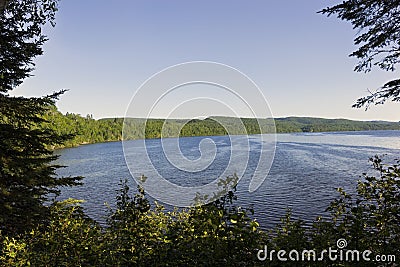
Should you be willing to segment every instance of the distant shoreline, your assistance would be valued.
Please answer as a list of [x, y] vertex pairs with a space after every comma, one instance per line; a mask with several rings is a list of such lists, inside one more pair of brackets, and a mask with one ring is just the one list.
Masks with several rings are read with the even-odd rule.
[[53, 149], [60, 148], [74, 147], [79, 145], [86, 144], [102, 143], [113, 141], [147, 139], [174, 137], [207, 136], [240, 135], [247, 135], [273, 133], [330, 132], [360, 131], [377, 130], [400, 130], [400, 122], [376, 121], [355, 121], [344, 119], [329, 119], [305, 117], [270, 118], [264, 119], [226, 117], [218, 116], [214, 116], [203, 119], [181, 120], [183, 119], [167, 119], [117, 118], [99, 119], [98, 121], [89, 115], [83, 117], [78, 114], [68, 113], [64, 115], [58, 111], [55, 106], [51, 106], [48, 111], [43, 117], [47, 121], [43, 126], [53, 130], [61, 135], [74, 135], [74, 137], [66, 142], [61, 146], [53, 147]]
[[[75, 148], [81, 146], [97, 144], [103, 144], [110, 143], [127, 141], [144, 140], [155, 140], [163, 138], [163, 139], [168, 138], [181, 138], [202, 137], [224, 136], [228, 136], [226, 135], [199, 135], [195, 136], [190, 136], [170, 137], [152, 138], [138, 139], [116, 140], [110, 140], [99, 142], [88, 143], [88, 142], [83, 143], [74, 145], [75, 146], [67, 146], [57, 147], [53, 149], [54, 151], [62, 149]], [[365, 132], [387, 131], [399, 131], [400, 134], [400, 129], [388, 129], [386, 130], [374, 129], [372, 130], [350, 130], [336, 131], [314, 132], [280, 132], [275, 133], [276, 135], [293, 134], [322, 134], [327, 133], [325, 134], [332, 133], [344, 133]], [[254, 136], [259, 135], [261, 134], [249, 134], [249, 136]], [[263, 133], [266, 134], [275, 134], [273, 133]]]

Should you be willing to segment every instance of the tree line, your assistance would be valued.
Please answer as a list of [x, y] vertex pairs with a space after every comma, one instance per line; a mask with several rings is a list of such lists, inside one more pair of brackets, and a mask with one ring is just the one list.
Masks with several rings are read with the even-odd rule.
[[276, 133], [309, 132], [354, 131], [383, 130], [400, 130], [400, 123], [383, 121], [358, 121], [343, 119], [331, 119], [300, 117], [294, 117], [270, 119], [239, 118], [227, 117], [210, 117], [202, 120], [198, 119], [187, 120], [179, 119], [151, 119], [129, 118], [125, 119], [121, 118], [109, 118], [96, 120], [90, 115], [83, 117], [78, 114], [68, 113], [64, 115], [53, 106], [50, 106], [42, 118], [47, 122], [43, 125], [61, 135], [65, 134], [73, 135], [73, 139], [67, 140], [63, 145], [55, 146], [53, 148], [67, 147], [71, 147], [83, 144], [95, 143], [113, 141], [130, 140], [148, 138], [200, 136], [239, 135], [273, 133], [276, 129]]
[[[396, 266], [400, 252], [400, 161], [387, 164], [378, 157], [370, 158], [375, 171], [364, 174], [358, 183], [356, 193], [351, 195], [339, 188], [339, 196], [327, 207], [330, 217], [316, 219], [311, 227], [306, 227], [303, 221], [292, 219], [289, 212], [273, 230], [262, 231], [253, 215], [254, 208], [236, 206], [235, 185], [238, 178], [234, 175], [221, 180], [223, 195], [215, 202], [186, 209], [177, 209], [167, 212], [161, 205], [149, 202], [140, 183], [136, 194], [132, 194], [126, 182], [122, 182], [115, 209], [110, 210], [106, 226], [101, 226], [86, 215], [77, 200], [58, 201], [48, 197], [58, 193], [61, 186], [78, 186], [83, 177], [57, 177], [56, 170], [61, 167], [53, 162], [58, 158], [53, 153], [54, 147], [84, 143], [116, 140], [121, 138], [122, 119], [93, 120], [91, 116], [83, 117], [73, 114], [62, 115], [53, 106], [63, 91], [42, 97], [13, 97], [8, 94], [30, 76], [34, 66], [33, 59], [43, 53], [42, 47], [47, 39], [41, 28], [47, 23], [54, 24], [58, 0], [0, 0], [0, 265], [7, 266], [274, 266]], [[399, 35], [398, 23], [400, 4], [396, 1], [351, 0], [321, 11], [351, 22], [362, 34], [354, 41], [362, 46], [353, 55], [361, 60], [357, 70], [369, 69], [372, 64], [391, 71], [400, 58], [398, 45]], [[127, 135], [158, 139], [162, 134], [161, 125], [167, 124], [165, 134], [221, 134], [246, 131], [251, 134], [270, 130], [269, 120], [261, 128], [251, 119], [240, 119], [245, 127], [238, 126], [238, 119], [226, 118], [226, 127], [218, 126], [222, 119], [213, 117], [202, 121], [179, 122], [156, 120], [149, 120], [149, 129], [135, 126], [145, 122], [139, 119], [129, 121], [133, 126], [127, 128]], [[276, 119], [278, 131], [316, 131], [329, 124], [326, 120], [313, 121], [309, 118]], [[373, 94], [358, 101], [357, 105], [363, 106], [388, 100], [399, 101], [399, 80], [392, 80]], [[269, 251], [296, 250], [306, 257], [306, 261], [280, 261], [276, 257], [271, 261], [264, 259], [266, 246]], [[337, 249], [340, 243], [343, 254], [352, 256], [350, 262], [326, 257], [316, 261], [310, 249], [321, 252], [330, 248]], [[359, 260], [355, 251], [370, 251], [369, 261]], [[372, 122], [368, 127], [391, 128], [385, 122]], [[354, 123], [340, 120], [335, 122], [343, 128], [354, 127]], [[374, 261], [376, 255], [386, 256], [384, 261]], [[300, 257], [293, 253], [294, 259]]]

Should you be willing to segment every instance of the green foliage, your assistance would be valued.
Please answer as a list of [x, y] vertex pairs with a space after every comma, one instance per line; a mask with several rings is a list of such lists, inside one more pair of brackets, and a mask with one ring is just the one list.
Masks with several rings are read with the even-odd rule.
[[380, 121], [356, 121], [344, 119], [326, 119], [320, 118], [298, 117], [288, 117], [286, 118], [276, 118], [275, 120], [277, 132], [320, 132], [343, 131], [357, 131], [380, 130], [399, 130], [400, 128], [399, 123]]
[[[318, 218], [310, 225], [301, 220], [293, 220], [290, 210], [277, 226], [268, 232], [261, 231], [257, 222], [253, 217], [253, 209], [236, 206], [235, 188], [229, 190], [217, 200], [209, 204], [185, 209], [175, 209], [168, 211], [156, 203], [152, 208], [140, 184], [136, 194], [132, 196], [126, 180], [122, 182], [115, 209], [110, 211], [107, 227], [101, 227], [92, 220], [86, 217], [76, 200], [54, 203], [51, 207], [51, 222], [45, 227], [39, 227], [23, 235], [12, 237], [0, 234], [0, 265], [7, 266], [188, 266], [196, 265], [205, 266], [376, 266], [376, 262], [356, 261], [331, 261], [326, 254], [322, 261], [312, 260], [314, 254], [307, 252], [311, 261], [278, 261], [276, 257], [271, 261], [259, 261], [256, 253], [266, 245], [269, 251], [282, 249], [288, 252], [294, 249], [301, 253], [305, 250], [315, 250], [318, 258], [322, 250], [330, 248], [337, 249], [337, 239], [344, 238], [349, 243], [345, 249], [362, 251], [369, 249], [375, 255], [394, 255], [398, 258], [400, 254], [400, 171], [398, 162], [393, 165], [384, 165], [379, 157], [372, 159], [377, 176], [366, 175], [357, 185], [357, 194], [351, 196], [339, 188], [340, 196], [327, 208], [332, 217]], [[234, 175], [220, 182], [223, 192], [235, 177]], [[147, 177], [142, 177], [143, 183]]]
[[165, 211], [163, 207], [156, 204], [155, 208], [151, 210], [142, 188], [138, 186], [138, 194], [132, 197], [129, 196], [129, 189], [125, 181], [122, 185], [121, 193], [117, 200], [117, 208], [110, 217], [106, 235], [108, 241], [110, 254], [107, 263], [119, 266], [133, 265], [138, 266], [176, 266], [199, 265], [218, 265], [222, 266], [245, 265], [248, 260], [254, 261], [253, 249], [260, 239], [262, 233], [258, 231], [258, 223], [248, 217], [247, 210], [233, 205], [235, 198], [232, 190], [211, 204], [181, 210]]
[[[51, 148], [71, 147], [84, 144], [113, 141], [129, 140], [149, 138], [197, 136], [215, 136], [231, 134], [234, 135], [245, 135], [249, 134], [272, 133], [275, 131], [275, 124], [277, 133], [300, 132], [318, 132], [341, 131], [384, 130], [400, 130], [400, 124], [392, 122], [376, 121], [370, 122], [341, 119], [330, 119], [295, 117], [268, 119], [237, 118], [225, 117], [212, 117], [202, 120], [193, 119], [188, 122], [183, 120], [175, 119], [164, 120], [162, 119], [141, 119], [129, 118], [125, 119], [119, 118], [102, 119], [98, 120], [93, 119], [91, 115], [83, 117], [78, 114], [67, 113], [66, 115], [61, 114], [53, 105], [42, 117], [48, 122], [44, 125], [59, 134], [64, 134], [75, 135], [72, 139], [67, 140], [61, 145], [56, 145]], [[122, 136], [122, 131], [124, 125], [124, 136]]]
[[400, 171], [398, 163], [391, 165], [387, 165], [383, 164], [381, 158], [376, 156], [370, 159], [379, 176], [377, 177], [364, 174], [364, 180], [358, 183], [356, 198], [347, 194], [340, 188], [341, 197], [333, 202], [328, 209], [333, 215], [334, 220], [337, 224], [336, 229], [338, 233], [348, 237], [355, 246], [361, 249], [366, 249], [368, 248], [376, 253], [389, 253], [399, 255], [400, 251]]
[[131, 264], [137, 264], [146, 262], [146, 258], [150, 256], [157, 247], [159, 240], [162, 236], [162, 228], [158, 219], [150, 210], [150, 206], [148, 201], [145, 197], [145, 192], [139, 185], [138, 192], [133, 198], [129, 194], [129, 188], [126, 179], [120, 191], [120, 194], [117, 198], [117, 208], [110, 216], [108, 222], [110, 226], [107, 230], [107, 240], [109, 240], [107, 251], [111, 251], [108, 258], [109, 264], [113, 264], [120, 266], [125, 266]]
[[57, 11], [57, 0], [5, 0], [5, 8], [0, 10], [0, 47], [1, 51], [0, 70], [0, 92], [3, 93], [13, 89], [22, 83], [25, 78], [29, 77], [33, 69], [34, 65], [33, 59], [43, 53], [42, 47], [47, 39], [42, 33], [42, 26], [49, 22], [54, 25], [55, 12]]
[[[329, 16], [334, 14], [340, 19], [350, 22], [358, 32], [357, 36], [354, 40], [355, 45], [360, 47], [350, 55], [359, 59], [359, 63], [355, 66], [355, 71], [363, 71], [367, 72], [371, 71], [372, 66], [377, 66], [382, 69], [388, 71], [394, 71], [396, 66], [400, 61], [400, 50], [399, 46], [400, 36], [400, 29], [398, 25], [398, 18], [400, 15], [400, 1], [395, 1], [357, 0], [350, 0], [322, 10], [320, 12]], [[393, 101], [400, 101], [400, 79], [394, 79], [385, 84], [375, 92], [368, 96], [358, 99], [353, 106], [359, 108], [365, 105], [367, 109], [370, 104], [382, 104], [389, 99]]]
[[168, 211], [156, 203], [154, 208], [151, 208], [142, 187], [138, 185], [138, 193], [133, 196], [129, 195], [129, 189], [125, 180], [117, 198], [117, 208], [109, 214], [108, 227], [102, 229], [93, 221], [85, 216], [77, 201], [69, 200], [53, 204], [51, 208], [51, 222], [45, 228], [37, 228], [23, 235], [13, 238], [6, 236], [1, 236], [2, 246], [0, 246], [0, 264], [6, 266], [126, 266], [186, 266], [190, 265], [245, 266], [256, 261], [254, 250], [263, 238], [263, 234], [258, 228], [258, 223], [248, 216], [249, 209], [244, 209], [234, 205], [235, 197], [232, 190], [215, 202], [204, 206], [198, 206], [187, 209]]
[[[331, 218], [317, 218], [309, 228], [301, 220], [291, 221], [290, 212], [272, 232], [273, 237], [269, 242], [271, 249], [277, 250], [282, 248], [287, 250], [296, 249], [300, 251], [304, 249], [314, 249], [319, 252], [330, 247], [337, 249], [336, 243], [338, 239], [343, 238], [348, 242], [346, 250], [356, 250], [360, 251], [369, 250], [375, 255], [394, 255], [398, 258], [400, 253], [400, 171], [398, 162], [393, 165], [385, 165], [378, 156], [370, 159], [378, 173], [377, 177], [364, 174], [364, 179], [358, 182], [356, 195], [347, 194], [343, 189], [339, 188], [340, 197], [334, 200], [327, 209], [331, 214]], [[376, 266], [376, 262], [368, 262], [360, 260], [359, 262], [350, 262], [330, 261], [325, 256], [325, 260], [314, 266]]]
[[[57, 178], [54, 171], [62, 166], [51, 164], [57, 157], [53, 155], [51, 149], [66, 145], [121, 140], [122, 119], [93, 120], [91, 116], [83, 117], [73, 114], [61, 115], [54, 106], [54, 102], [63, 91], [41, 98], [10, 97], [6, 93], [22, 83], [24, 78], [29, 77], [34, 66], [33, 59], [42, 53], [42, 46], [47, 39], [42, 33], [42, 26], [47, 22], [54, 24], [54, 17], [57, 7], [57, 0], [2, 0], [0, 4], [0, 156], [0, 265], [5, 266], [185, 266], [192, 265], [215, 266], [252, 266], [265, 265], [256, 258], [258, 250], [267, 245], [275, 249], [324, 249], [334, 246], [338, 238], [345, 238], [349, 243], [348, 248], [361, 250], [368, 249], [377, 254], [400, 255], [400, 177], [399, 162], [393, 165], [384, 165], [379, 157], [372, 158], [378, 177], [365, 174], [357, 189], [357, 195], [351, 196], [339, 188], [340, 197], [327, 208], [333, 216], [329, 219], [318, 218], [310, 228], [302, 220], [292, 220], [290, 213], [268, 234], [261, 231], [256, 220], [252, 218], [253, 210], [235, 205], [235, 187], [230, 188], [228, 184], [238, 178], [234, 176], [221, 181], [222, 195], [210, 204], [168, 211], [156, 203], [152, 209], [142, 187], [138, 185], [138, 194], [131, 196], [126, 182], [121, 184], [122, 188], [117, 199], [117, 207], [110, 214], [107, 227], [102, 227], [86, 216], [78, 201], [71, 199], [48, 206], [44, 205], [50, 193], [58, 194], [58, 186], [76, 186], [81, 177], [69, 177]], [[359, 43], [366, 42], [354, 55], [365, 60], [360, 63], [359, 69], [370, 68], [372, 59], [393, 43], [398, 41], [397, 16], [397, 2], [346, 1], [341, 5], [322, 11], [329, 14], [338, 13], [340, 18], [350, 20], [358, 29], [370, 29], [355, 40]], [[255, 119], [239, 119], [245, 128], [238, 126], [238, 119], [219, 117], [202, 120], [194, 120], [184, 125], [179, 121], [128, 119], [128, 139], [181, 136], [267, 133], [273, 131], [271, 120], [265, 119], [260, 127]], [[306, 118], [277, 119], [278, 131], [312, 131], [384, 129], [398, 128], [398, 124], [378, 123], [356, 124], [344, 120], [330, 121]], [[381, 102], [388, 98], [398, 99], [399, 79], [389, 83], [377, 95]], [[398, 47], [396, 46], [376, 65], [390, 71], [398, 61]], [[333, 262], [325, 261], [314, 264], [318, 266], [346, 266], [354, 263]], [[283, 262], [266, 262], [272, 266], [282, 266]], [[315, 263], [295, 263], [309, 267]], [[366, 266], [365, 261], [354, 264]], [[217, 123], [223, 121], [226, 128]], [[200, 201], [207, 196], [199, 196]]]
[[27, 233], [18, 242], [17, 239], [5, 237], [3, 242], [2, 253], [0, 257], [0, 262], [4, 266], [24, 266], [28, 265], [37, 266], [98, 266], [100, 263], [102, 248], [102, 236], [101, 229], [95, 222], [84, 215], [82, 208], [78, 205], [80, 201], [69, 199], [62, 202], [56, 202], [50, 207], [51, 217], [51, 221], [45, 229], [41, 228], [34, 229]]
[[30, 264], [29, 260], [28, 259], [27, 244], [23, 241], [12, 238], [5, 236], [4, 238], [0, 239], [2, 241], [0, 259], [0, 263], [4, 266], [29, 266]]
[[52, 106], [43, 116], [47, 123], [43, 124], [45, 128], [53, 131], [61, 135], [71, 135], [74, 137], [67, 140], [62, 144], [53, 146], [50, 148], [71, 147], [82, 144], [95, 143], [111, 141], [118, 141], [122, 139], [121, 135], [123, 119], [110, 119], [94, 120], [90, 115], [83, 117], [77, 114], [68, 113], [64, 115], [57, 110], [55, 106]]
[[23, 232], [36, 224], [45, 222], [48, 209], [43, 204], [48, 198], [49, 193], [58, 194], [57, 186], [67, 186], [76, 185], [80, 177], [55, 178], [55, 170], [61, 166], [49, 164], [57, 158], [48, 148], [49, 146], [60, 145], [71, 136], [65, 135], [59, 135], [48, 129], [44, 129], [41, 125], [45, 122], [41, 116], [46, 112], [48, 105], [53, 104], [60, 93], [42, 98], [13, 98], [0, 95], [0, 132], [1, 136], [0, 143], [0, 200], [0, 229], [8, 233], [19, 233]]
[[49, 108], [64, 91], [40, 98], [10, 97], [6, 93], [22, 83], [23, 79], [29, 76], [34, 66], [33, 59], [37, 56], [42, 54], [42, 46], [47, 39], [41, 32], [42, 26], [47, 22], [53, 23], [57, 0], [29, 0], [25, 1], [11, 0], [2, 3], [0, 13], [0, 135], [0, 229], [6, 234], [12, 235], [25, 232], [39, 224], [46, 224], [48, 221], [49, 209], [43, 205], [50, 193], [58, 194], [58, 186], [69, 186], [76, 185], [80, 177], [71, 177], [57, 178], [54, 171], [61, 166], [50, 163], [56, 159], [49, 147], [61, 145], [72, 136], [66, 134], [60, 134], [43, 126], [46, 122], [43, 117]]

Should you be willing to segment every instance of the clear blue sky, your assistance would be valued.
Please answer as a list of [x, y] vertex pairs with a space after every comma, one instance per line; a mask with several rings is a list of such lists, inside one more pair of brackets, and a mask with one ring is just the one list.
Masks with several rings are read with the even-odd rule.
[[[56, 28], [45, 27], [49, 39], [44, 48], [44, 55], [38, 58], [34, 75], [12, 93], [16, 95], [37, 96], [65, 88], [71, 90], [60, 99], [57, 105], [62, 112], [93, 114], [94, 118], [113, 117], [122, 117], [135, 91], [145, 80], [158, 71], [175, 64], [196, 60], [221, 62], [238, 69], [250, 77], [261, 89], [268, 101], [274, 117], [293, 116], [306, 116], [368, 120], [386, 120], [399, 121], [399, 103], [373, 107], [367, 113], [362, 109], [352, 109], [351, 106], [358, 97], [366, 95], [368, 89], [374, 89], [398, 75], [376, 69], [367, 74], [352, 72], [357, 60], [347, 57], [354, 49], [353, 40], [356, 33], [349, 24], [332, 17], [328, 18], [315, 12], [340, 1], [308, 0], [268, 0], [238, 1], [232, 0], [206, 1], [158, 1], [148, 0], [138, 1], [124, 0], [114, 1], [92, 0], [64, 0], [60, 2]], [[209, 115], [215, 115], [211, 109]]]

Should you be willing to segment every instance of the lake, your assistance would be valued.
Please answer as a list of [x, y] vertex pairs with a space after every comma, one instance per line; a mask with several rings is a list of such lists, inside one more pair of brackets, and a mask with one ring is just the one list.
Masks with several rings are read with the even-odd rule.
[[[250, 193], [248, 189], [254, 167], [262, 149], [260, 136], [238, 136], [242, 140], [249, 140], [250, 146], [248, 164], [237, 187], [238, 204], [244, 206], [254, 206], [255, 216], [264, 229], [273, 227], [286, 212], [288, 208], [292, 208], [294, 217], [310, 221], [319, 215], [326, 215], [324, 211], [331, 201], [338, 196], [336, 188], [341, 187], [350, 192], [354, 192], [356, 184], [363, 172], [374, 173], [368, 160], [371, 156], [384, 154], [388, 163], [400, 156], [400, 131], [360, 131], [354, 132], [306, 133], [277, 134], [275, 156], [269, 174], [257, 190]], [[62, 188], [59, 200], [70, 197], [87, 200], [83, 205], [88, 215], [100, 222], [104, 223], [107, 212], [106, 202], [113, 208], [121, 179], [128, 179], [133, 193], [137, 187], [127, 166], [124, 156], [122, 142], [111, 142], [78, 146], [80, 147], [56, 150], [60, 156], [58, 163], [69, 167], [58, 170], [58, 175], [71, 176], [84, 176], [83, 185], [71, 188]], [[204, 139], [211, 140], [215, 149], [214, 160], [204, 169], [197, 171], [187, 171], [177, 168], [165, 157], [160, 139], [150, 139], [145, 141], [149, 158], [159, 172], [171, 182], [180, 186], [200, 185], [210, 182], [223, 173], [229, 163], [231, 141], [228, 136], [216, 136], [212, 137], [191, 137], [163, 139], [164, 145], [178, 143], [183, 155], [192, 160], [200, 157], [205, 150], [199, 149]], [[134, 166], [130, 166], [133, 175], [150, 175], [144, 157], [137, 157], [134, 161]], [[127, 141], [132, 149], [144, 142], [143, 140]]]

